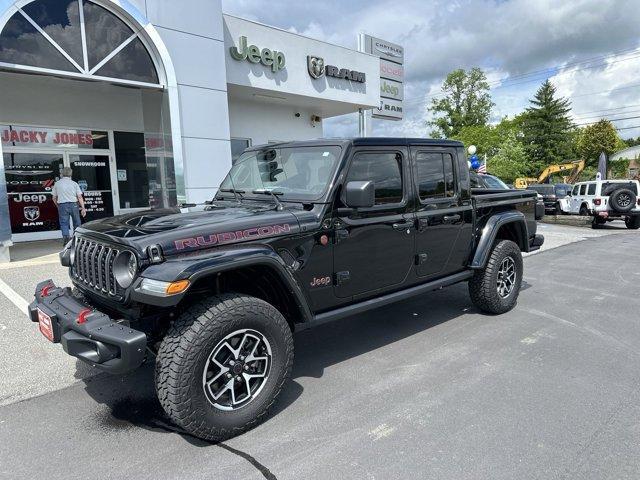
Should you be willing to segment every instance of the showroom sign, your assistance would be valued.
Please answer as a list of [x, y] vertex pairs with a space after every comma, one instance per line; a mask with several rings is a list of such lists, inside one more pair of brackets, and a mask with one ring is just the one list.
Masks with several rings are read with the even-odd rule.
[[332, 65], [325, 65], [325, 61], [322, 57], [312, 56], [307, 56], [307, 62], [308, 72], [312, 78], [317, 79], [324, 76], [347, 80], [359, 83], [366, 83], [366, 73], [344, 68], [339, 68]]
[[247, 36], [241, 36], [237, 47], [235, 46], [230, 47], [230, 53], [232, 58], [239, 61], [247, 60], [251, 63], [256, 64], [260, 63], [265, 66], [270, 67], [274, 74], [285, 68], [286, 62], [286, 58], [283, 52], [278, 51], [267, 48], [260, 49], [257, 45], [248, 45]]

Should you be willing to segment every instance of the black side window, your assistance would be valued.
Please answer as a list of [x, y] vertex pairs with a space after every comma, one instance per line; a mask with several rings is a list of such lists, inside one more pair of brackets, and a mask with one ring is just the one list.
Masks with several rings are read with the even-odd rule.
[[594, 183], [588, 185], [588, 195], [595, 195], [596, 191], [596, 184]]
[[455, 194], [455, 189], [453, 167], [453, 156], [447, 153], [423, 152], [418, 152], [416, 159], [418, 184], [420, 200], [432, 198], [442, 198], [453, 197]]
[[352, 181], [373, 181], [375, 185], [375, 205], [399, 203], [402, 201], [403, 193], [402, 166], [402, 154], [395, 152], [360, 152], [355, 154], [347, 178], [347, 182]]

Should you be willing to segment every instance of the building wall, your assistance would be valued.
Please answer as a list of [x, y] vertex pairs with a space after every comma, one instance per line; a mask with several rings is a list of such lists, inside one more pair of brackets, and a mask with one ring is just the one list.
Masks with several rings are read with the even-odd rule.
[[[310, 118], [314, 111], [284, 104], [236, 100], [231, 100], [229, 106], [230, 114], [231, 138], [250, 138], [252, 145], [264, 144], [273, 141], [305, 140], [323, 137], [322, 122], [317, 123], [315, 127], [311, 124]], [[300, 116], [296, 117], [297, 112]]]
[[189, 0], [187, 9], [184, 2], [161, 0], [130, 0], [156, 29], [165, 44], [172, 59], [177, 80], [180, 105], [184, 166], [185, 193], [189, 202], [198, 202], [210, 199], [231, 164], [230, 136], [228, 110], [221, 0]]
[[144, 126], [142, 115], [142, 98], [140, 90], [95, 82], [80, 82], [72, 80], [39, 76], [31, 76], [3, 73], [0, 77], [0, 89], [3, 93], [0, 97], [0, 123], [4, 124], [86, 128], [127, 131], [144, 131]]

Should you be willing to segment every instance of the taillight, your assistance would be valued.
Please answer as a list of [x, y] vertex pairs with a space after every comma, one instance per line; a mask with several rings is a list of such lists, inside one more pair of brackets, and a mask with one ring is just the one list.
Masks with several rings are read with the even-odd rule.
[[600, 198], [596, 198], [595, 200], [594, 198], [594, 205], [599, 206], [602, 204], [602, 200]]
[[638, 198], [637, 201], [637, 205], [640, 206], [640, 198]]

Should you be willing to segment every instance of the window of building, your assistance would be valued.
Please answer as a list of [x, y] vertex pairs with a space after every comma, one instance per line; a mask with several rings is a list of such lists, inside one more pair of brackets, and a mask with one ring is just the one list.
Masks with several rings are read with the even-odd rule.
[[417, 172], [419, 193], [421, 199], [454, 197], [455, 192], [454, 178], [453, 169], [453, 159], [451, 155], [447, 153], [425, 152], [419, 152], [416, 157]]
[[251, 146], [251, 139], [241, 138], [232, 138], [231, 143], [232, 163], [235, 163], [236, 161], [244, 151], [247, 148]]
[[379, 152], [371, 153], [361, 152], [355, 154], [348, 174], [347, 181], [373, 181], [375, 186], [375, 205], [399, 203], [402, 201], [403, 195], [402, 164], [402, 154], [394, 152]]
[[146, 155], [144, 134], [132, 132], [114, 132], [114, 146], [115, 150], [118, 187], [120, 208], [144, 208], [150, 206], [149, 191], [150, 186]]
[[116, 15], [105, 8], [89, 0], [36, 0], [20, 8], [8, 21], [0, 34], [0, 64], [11, 67], [29, 67], [90, 77], [98, 77], [157, 85], [159, 78], [151, 56], [138, 34]]

